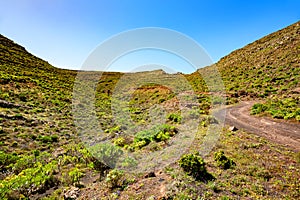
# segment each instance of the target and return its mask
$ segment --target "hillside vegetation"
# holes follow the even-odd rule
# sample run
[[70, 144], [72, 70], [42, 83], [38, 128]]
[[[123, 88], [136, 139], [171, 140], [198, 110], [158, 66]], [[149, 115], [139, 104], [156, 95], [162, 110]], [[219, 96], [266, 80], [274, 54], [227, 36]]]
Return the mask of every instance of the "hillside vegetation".
[[264, 37], [240, 49], [235, 51], [221, 59], [217, 64], [219, 69], [222, 74], [225, 85], [230, 98], [238, 97], [244, 99], [255, 99], [262, 100], [264, 107], [261, 111], [256, 111], [255, 113], [263, 112], [268, 113], [275, 118], [294, 119], [300, 121], [300, 62], [300, 21], [293, 25]]
[[[286, 28], [266, 36], [240, 49], [234, 51], [220, 60], [216, 65], [223, 79], [227, 94], [227, 104], [236, 103], [241, 100], [256, 100], [261, 101], [265, 109], [252, 112], [256, 114], [263, 113], [277, 118], [292, 119], [299, 121], [300, 117], [299, 103], [300, 85], [300, 65], [299, 61], [300, 57], [300, 22], [291, 25]], [[207, 88], [203, 88], [204, 83], [199, 74], [210, 77], [210, 67], [206, 67], [198, 70], [198, 71], [186, 76], [193, 86], [195, 91], [207, 91]]]
[[[203, 140], [210, 126], [216, 126], [218, 122], [210, 114], [211, 105], [220, 103], [218, 99], [211, 99], [210, 94], [215, 91], [209, 91], [200, 74], [210, 77], [211, 66], [201, 69], [197, 72], [185, 75], [177, 74], [169, 74], [159, 71], [128, 74], [113, 72], [88, 72], [59, 69], [27, 52], [25, 48], [0, 35], [0, 199], [163, 199], [236, 199], [240, 198], [251, 199], [300, 199], [300, 153], [240, 130], [236, 131], [222, 130], [219, 141], [210, 154], [202, 158], [197, 152], [203, 144]], [[300, 21], [286, 28], [265, 37], [233, 52], [216, 63], [224, 82], [227, 94], [227, 104], [245, 100], [259, 101], [252, 109], [252, 114], [268, 115], [289, 120], [299, 123]], [[107, 151], [116, 155], [120, 152], [129, 152], [136, 156], [154, 153], [168, 148], [176, 138], [180, 137], [179, 131], [181, 124], [190, 121], [197, 121], [199, 127], [192, 143], [182, 157], [158, 170], [151, 168], [143, 173], [127, 172], [113, 168], [114, 162], [110, 159], [105, 158]], [[72, 110], [74, 82], [78, 73], [87, 77], [101, 74], [101, 79], [97, 81], [95, 96], [95, 113], [105, 138], [98, 138], [92, 133], [86, 137], [94, 144], [87, 147], [77, 131], [84, 127], [75, 127]], [[134, 80], [148, 76], [166, 79], [169, 85], [150, 83], [131, 88], [131, 83], [122, 85], [128, 90], [113, 94], [122, 79]], [[129, 114], [118, 118], [114, 115], [120, 111], [111, 109], [115, 105]], [[188, 80], [194, 91], [195, 99], [191, 98], [191, 89], [185, 85], [183, 77]], [[122, 164], [127, 166], [137, 164], [134, 159], [127, 159]], [[193, 112], [186, 116], [182, 107], [187, 108], [191, 107]], [[104, 160], [110, 160], [105, 163], [98, 159], [99, 151]], [[130, 96], [129, 100], [118, 98], [124, 94]], [[186, 99], [187, 104], [181, 105], [180, 98]], [[172, 88], [180, 88], [175, 92]], [[82, 88], [85, 92], [90, 88]], [[156, 126], [150, 126], [155, 122]]]

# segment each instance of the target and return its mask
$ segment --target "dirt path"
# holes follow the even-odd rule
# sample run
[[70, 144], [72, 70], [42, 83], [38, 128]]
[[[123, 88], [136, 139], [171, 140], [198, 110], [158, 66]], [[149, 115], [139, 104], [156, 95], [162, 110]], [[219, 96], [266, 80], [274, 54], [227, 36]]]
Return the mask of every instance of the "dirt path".
[[219, 110], [216, 114], [217, 118], [221, 116], [224, 116], [226, 111], [226, 118], [225, 123], [229, 125], [237, 127], [238, 129], [242, 129], [249, 133], [253, 133], [260, 136], [264, 137], [272, 141], [289, 147], [296, 151], [300, 151], [300, 123], [292, 123], [280, 120], [277, 120], [265, 117], [259, 117], [250, 115], [250, 110], [252, 106], [255, 102], [243, 102], [236, 106], [227, 107], [226, 109]]

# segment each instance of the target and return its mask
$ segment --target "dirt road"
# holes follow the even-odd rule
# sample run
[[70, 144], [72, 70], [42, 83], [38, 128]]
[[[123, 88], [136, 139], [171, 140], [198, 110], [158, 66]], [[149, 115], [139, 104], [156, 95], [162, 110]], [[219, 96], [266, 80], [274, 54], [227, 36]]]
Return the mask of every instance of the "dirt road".
[[250, 110], [252, 106], [255, 102], [243, 102], [236, 106], [227, 107], [226, 109], [219, 110], [216, 114], [217, 118], [225, 115], [226, 111], [226, 116], [225, 123], [229, 125], [234, 126], [247, 132], [252, 133], [267, 138], [267, 139], [291, 148], [296, 151], [300, 151], [300, 123], [292, 123], [281, 120], [277, 120], [265, 117], [259, 117], [250, 115]]

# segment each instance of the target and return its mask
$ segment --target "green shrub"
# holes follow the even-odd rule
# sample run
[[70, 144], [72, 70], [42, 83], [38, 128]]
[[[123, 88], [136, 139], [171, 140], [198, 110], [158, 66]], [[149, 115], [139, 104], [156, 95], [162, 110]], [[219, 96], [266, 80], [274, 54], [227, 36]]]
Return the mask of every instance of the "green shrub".
[[269, 181], [272, 177], [271, 173], [267, 170], [262, 168], [259, 168], [256, 172], [256, 176], [263, 179], [267, 181]]
[[218, 166], [224, 169], [228, 169], [236, 165], [233, 160], [226, 157], [223, 151], [219, 151], [214, 153], [214, 159], [217, 163], [217, 167]]
[[117, 187], [120, 187], [121, 185], [121, 180], [124, 174], [124, 172], [120, 170], [114, 169], [112, 170], [108, 173], [106, 178], [105, 181], [107, 184], [109, 188], [113, 189]]
[[13, 193], [14, 191], [27, 197], [31, 194], [38, 191], [44, 192], [46, 189], [56, 184], [57, 180], [54, 178], [53, 174], [56, 169], [57, 163], [56, 161], [52, 161], [52, 162], [45, 165], [39, 162], [35, 163], [34, 167], [25, 169], [22, 171], [17, 175], [14, 174], [9, 176], [5, 179], [0, 181], [0, 197], [1, 199], [5, 199], [7, 198], [9, 194]]
[[148, 144], [152, 141], [155, 136], [156, 133], [154, 131], [150, 130], [143, 130], [145, 131], [141, 131], [136, 134], [134, 138], [134, 143], [141, 142], [139, 141], [143, 141], [147, 144]]
[[11, 145], [11, 147], [17, 147], [18, 146], [18, 142], [14, 141]]
[[38, 136], [38, 140], [44, 143], [51, 143], [52, 142], [52, 138], [50, 136], [46, 136], [40, 135]]
[[264, 103], [262, 104], [260, 103], [252, 105], [251, 114], [257, 114], [265, 112], [265, 113], [269, 113], [273, 118], [284, 119], [288, 120], [289, 119], [295, 119], [299, 121], [300, 121], [300, 110], [299, 105], [300, 107], [299, 101], [300, 103], [300, 97], [294, 97], [288, 98], [283, 97], [279, 98], [274, 98], [270, 99]]
[[[4, 133], [4, 131], [2, 127], [0, 125], [0, 134]], [[0, 121], [1, 123], [1, 119], [0, 117]]]
[[40, 155], [40, 151], [38, 150], [34, 150], [32, 151], [35, 157], [35, 158], [39, 156]]
[[39, 152], [38, 150], [34, 150], [33, 154], [18, 156], [18, 157], [17, 161], [9, 166], [10, 167], [11, 167], [14, 173], [19, 173], [23, 170], [27, 168], [29, 168], [33, 167], [36, 162], [39, 162], [43, 164], [46, 164], [46, 162], [48, 159], [50, 155], [49, 153], [45, 152]]
[[282, 119], [286, 116], [285, 115], [283, 111], [281, 110], [272, 109], [268, 111], [272, 116], [273, 118]]
[[148, 130], [141, 131], [136, 134], [134, 138], [133, 144], [129, 145], [135, 149], [139, 149], [147, 145], [151, 142], [153, 141], [157, 142], [169, 140], [168, 139], [173, 136], [178, 132], [174, 126], [170, 126], [170, 125], [165, 124], [163, 125], [159, 125], [155, 126]]
[[182, 119], [181, 115], [175, 113], [171, 113], [167, 115], [167, 119], [176, 123], [181, 123]]
[[115, 145], [122, 147], [125, 145], [125, 139], [123, 137], [119, 137], [115, 139], [114, 142]]
[[267, 110], [268, 107], [263, 104], [259, 103], [257, 103], [253, 105], [251, 109], [251, 113], [249, 114], [254, 115], [259, 114]]
[[28, 101], [27, 100], [27, 95], [23, 93], [20, 93], [19, 95], [19, 99], [24, 102]]
[[16, 115], [15, 113], [14, 119], [24, 119], [23, 115], [19, 113], [17, 113]]
[[122, 165], [124, 167], [132, 167], [137, 165], [138, 164], [136, 160], [134, 158], [130, 157], [127, 157], [123, 160]]
[[221, 196], [220, 199], [223, 200], [231, 200], [231, 198], [227, 196]]
[[169, 132], [160, 132], [155, 136], [154, 140], [155, 138], [155, 141], [160, 142], [161, 141], [165, 141], [169, 139], [170, 137]]
[[160, 98], [158, 102], [161, 103], [162, 103], [167, 100], [163, 98]]
[[68, 175], [70, 176], [72, 183], [73, 184], [78, 184], [80, 180], [81, 177], [83, 177], [84, 173], [83, 173], [76, 167], [75, 167], [69, 171]]
[[6, 153], [2, 151], [0, 151], [0, 165], [3, 166], [9, 166], [10, 164], [14, 164], [19, 158], [19, 156], [15, 153]]
[[155, 126], [152, 128], [148, 130], [142, 131], [137, 133], [134, 139], [134, 142], [139, 141], [145, 140], [148, 144], [149, 143], [154, 140], [156, 139], [159, 140], [157, 136], [162, 133], [164, 133], [170, 135], [170, 136], [176, 134], [177, 131], [175, 127], [165, 124], [163, 125], [159, 125]]
[[59, 139], [58, 135], [54, 134], [55, 135], [51, 135], [51, 138], [52, 142], [58, 142], [58, 138]]
[[108, 129], [105, 130], [106, 133], [117, 133], [121, 131], [121, 127], [119, 126], [115, 126], [115, 127]]
[[[57, 137], [59, 136], [55, 134], [50, 136], [46, 135], [47, 136], [39, 135], [37, 138], [37, 140], [41, 141], [43, 143], [47, 143], [58, 142], [59, 137]], [[36, 138], [34, 137], [36, 136], [31, 136], [32, 139]]]
[[193, 110], [189, 111], [189, 117], [192, 119], [198, 119], [199, 118], [201, 114], [205, 114], [206, 112], [202, 110], [198, 109], [191, 109]]
[[148, 142], [144, 140], [139, 141], [135, 142], [130, 146], [132, 146], [134, 150], [136, 150], [140, 149], [148, 144]]
[[179, 161], [179, 165], [187, 174], [192, 176], [196, 178], [205, 177], [207, 176], [207, 171], [206, 169], [204, 160], [201, 157], [198, 152], [197, 153], [191, 154], [187, 154], [183, 155]]
[[93, 146], [88, 149], [91, 153], [94, 156], [102, 162], [108, 166], [114, 168], [118, 160], [121, 156], [123, 153], [123, 151], [118, 147], [112, 144], [108, 143], [101, 143]]

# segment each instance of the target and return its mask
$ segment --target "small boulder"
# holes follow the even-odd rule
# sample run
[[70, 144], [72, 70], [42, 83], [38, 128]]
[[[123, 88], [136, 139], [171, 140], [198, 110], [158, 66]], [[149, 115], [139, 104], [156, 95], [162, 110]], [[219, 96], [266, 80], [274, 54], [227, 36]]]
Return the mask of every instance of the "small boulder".
[[152, 171], [148, 173], [143, 177], [145, 178], [156, 177], [155, 173]]
[[234, 126], [230, 126], [229, 129], [229, 131], [233, 131], [233, 132], [238, 130], [238, 128]]
[[71, 187], [69, 190], [65, 191], [64, 192], [64, 199], [67, 200], [74, 200], [78, 198], [79, 197], [80, 189], [76, 187]]
[[58, 158], [59, 156], [63, 156], [65, 153], [66, 155], [66, 153], [65, 149], [64, 149], [60, 147], [56, 149], [52, 154], [54, 158]]

